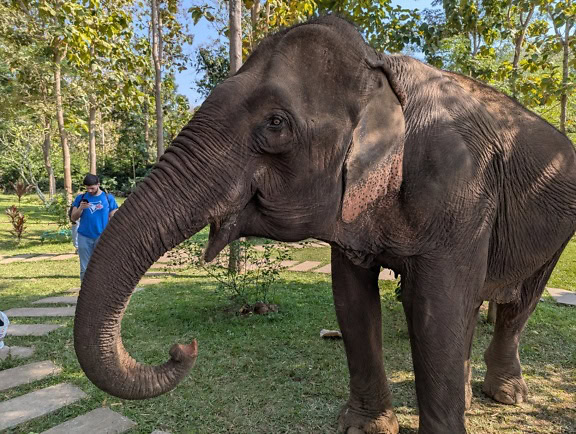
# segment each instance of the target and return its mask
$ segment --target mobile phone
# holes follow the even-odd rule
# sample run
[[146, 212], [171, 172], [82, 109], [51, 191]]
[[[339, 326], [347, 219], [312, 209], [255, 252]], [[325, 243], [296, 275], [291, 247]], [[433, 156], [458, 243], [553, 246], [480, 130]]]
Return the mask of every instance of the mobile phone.
[[86, 199], [82, 199], [81, 202], [89, 203], [87, 202], [90, 202]]

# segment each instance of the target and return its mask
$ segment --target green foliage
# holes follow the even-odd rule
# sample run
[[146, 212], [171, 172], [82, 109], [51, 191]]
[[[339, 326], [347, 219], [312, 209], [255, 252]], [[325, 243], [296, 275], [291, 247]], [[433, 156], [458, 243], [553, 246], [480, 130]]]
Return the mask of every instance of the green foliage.
[[24, 214], [21, 213], [19, 209], [15, 204], [5, 210], [6, 215], [9, 217], [12, 228], [9, 232], [16, 237], [17, 243], [21, 243], [20, 242], [24, 233], [26, 229], [25, 225], [27, 218]]
[[46, 211], [54, 218], [57, 225], [59, 229], [66, 229], [70, 227], [69, 212], [69, 207], [67, 203], [66, 196], [65, 194], [57, 194], [53, 199], [46, 207]]
[[197, 90], [201, 95], [208, 96], [214, 88], [228, 77], [230, 65], [226, 49], [223, 45], [212, 49], [206, 48], [201, 48], [198, 50], [196, 68], [197, 72], [203, 74], [203, 77], [196, 81]]
[[282, 245], [275, 245], [269, 242], [262, 245], [260, 251], [248, 240], [244, 239], [237, 242], [240, 249], [240, 268], [236, 271], [230, 271], [228, 266], [229, 262], [230, 248], [226, 247], [212, 263], [206, 263], [203, 259], [205, 244], [200, 243], [192, 238], [179, 245], [170, 255], [174, 264], [200, 267], [218, 282], [218, 290], [220, 294], [230, 299], [236, 304], [251, 306], [259, 302], [267, 304], [273, 302], [275, 287], [274, 283], [278, 280], [283, 261], [290, 259], [289, 249]]

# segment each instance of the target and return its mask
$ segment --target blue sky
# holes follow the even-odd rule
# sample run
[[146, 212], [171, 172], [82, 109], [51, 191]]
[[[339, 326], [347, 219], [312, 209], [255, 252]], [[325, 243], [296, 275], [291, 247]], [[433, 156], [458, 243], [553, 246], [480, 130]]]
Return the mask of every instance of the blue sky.
[[[195, 89], [195, 81], [199, 78], [195, 70], [194, 65], [187, 70], [176, 74], [176, 81], [178, 88], [178, 93], [185, 95], [189, 100], [191, 107], [200, 105], [204, 98]], [[194, 35], [194, 41], [191, 47], [186, 47], [186, 51], [192, 55], [194, 59], [197, 49], [202, 46], [209, 44], [218, 39], [218, 35], [213, 25], [203, 18], [196, 26], [192, 26], [191, 30]], [[421, 10], [427, 8], [431, 8], [431, 0], [398, 0], [392, 3], [400, 5], [406, 8], [417, 8]], [[189, 6], [192, 2], [185, 0], [184, 4]]]

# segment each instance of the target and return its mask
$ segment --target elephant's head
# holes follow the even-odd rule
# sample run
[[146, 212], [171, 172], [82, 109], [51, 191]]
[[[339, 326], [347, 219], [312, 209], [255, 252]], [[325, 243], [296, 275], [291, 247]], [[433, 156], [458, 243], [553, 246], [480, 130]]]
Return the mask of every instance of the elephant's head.
[[399, 188], [401, 175], [404, 120], [398, 96], [391, 88], [391, 78], [384, 59], [368, 47], [353, 25], [337, 18], [325, 17], [286, 30], [265, 39], [236, 74], [217, 87], [174, 141], [150, 175], [128, 199], [110, 222], [95, 251], [85, 276], [78, 301], [75, 324], [75, 348], [80, 363], [87, 375], [97, 386], [114, 395], [130, 399], [141, 399], [156, 396], [174, 388], [194, 363], [197, 345], [174, 345], [170, 351], [171, 359], [162, 366], [139, 365], [124, 349], [120, 335], [122, 317], [134, 288], [143, 274], [160, 256], [207, 225], [213, 225], [205, 259], [210, 260], [230, 242], [241, 236], [261, 236], [284, 241], [295, 241], [311, 237], [335, 242], [348, 231], [361, 232], [362, 220], [376, 202], [390, 200]]

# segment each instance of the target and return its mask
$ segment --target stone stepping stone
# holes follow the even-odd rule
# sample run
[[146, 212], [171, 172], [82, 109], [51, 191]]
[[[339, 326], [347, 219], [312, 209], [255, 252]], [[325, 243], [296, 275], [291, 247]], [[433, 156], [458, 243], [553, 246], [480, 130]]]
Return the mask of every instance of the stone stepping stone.
[[2, 259], [0, 262], [0, 264], [7, 264], [15, 262], [22, 261], [27, 259], [39, 255], [37, 254], [22, 254], [20, 255], [16, 255]]
[[171, 432], [156, 430], [151, 433], [152, 434], [171, 434]]
[[576, 306], [576, 294], [575, 292], [557, 288], [546, 288], [555, 301], [561, 304]]
[[64, 327], [64, 325], [56, 324], [25, 324], [21, 325], [9, 324], [7, 336], [44, 336], [53, 331], [61, 327]]
[[32, 304], [76, 304], [77, 302], [78, 296], [58, 296], [54, 297], [51, 297], [45, 298], [32, 302]]
[[61, 254], [40, 254], [40, 255], [25, 259], [25, 262], [33, 262], [50, 259], [56, 256], [58, 256]]
[[66, 260], [79, 257], [75, 254], [62, 254], [60, 255], [54, 256], [49, 260], [55, 260], [59, 261], [62, 260]]
[[317, 248], [322, 248], [329, 247], [329, 245], [325, 243], [317, 242], [313, 242], [310, 246], [310, 247]]
[[379, 274], [379, 280], [396, 280], [395, 276], [393, 271], [388, 269], [382, 269], [380, 273]]
[[23, 395], [6, 401], [0, 402], [0, 430], [8, 429], [38, 417], [43, 416], [75, 402], [88, 396], [79, 388], [70, 384], [63, 383]]
[[9, 357], [16, 358], [26, 358], [32, 356], [35, 350], [33, 347], [8, 346], [6, 344], [0, 351], [0, 360], [4, 360]]
[[314, 272], [330, 274], [331, 272], [331, 264], [328, 264], [320, 268], [314, 270]]
[[319, 266], [322, 262], [310, 261], [306, 261], [290, 268], [289, 267], [289, 271], [308, 271]]
[[44, 434], [90, 434], [113, 433], [122, 433], [127, 431], [136, 426], [137, 424], [128, 418], [107, 408], [98, 408], [83, 415], [77, 417], [41, 433]]
[[71, 293], [77, 293], [79, 292], [81, 288], [79, 287], [75, 287], [77, 288], [72, 288], [66, 291], [66, 292]]
[[305, 246], [299, 243], [285, 243], [288, 248], [292, 248], [299, 249], [306, 247]]
[[76, 308], [73, 306], [69, 307], [58, 307], [36, 308], [15, 308], [7, 310], [5, 313], [9, 318], [12, 317], [65, 317], [74, 316]]
[[285, 260], [287, 261], [282, 261], [280, 265], [284, 268], [288, 268], [294, 266], [299, 263], [299, 261], [289, 260]]
[[37, 381], [47, 377], [55, 375], [61, 372], [61, 368], [57, 367], [52, 361], [40, 361], [42, 362], [37, 362], [0, 371], [0, 391]]

